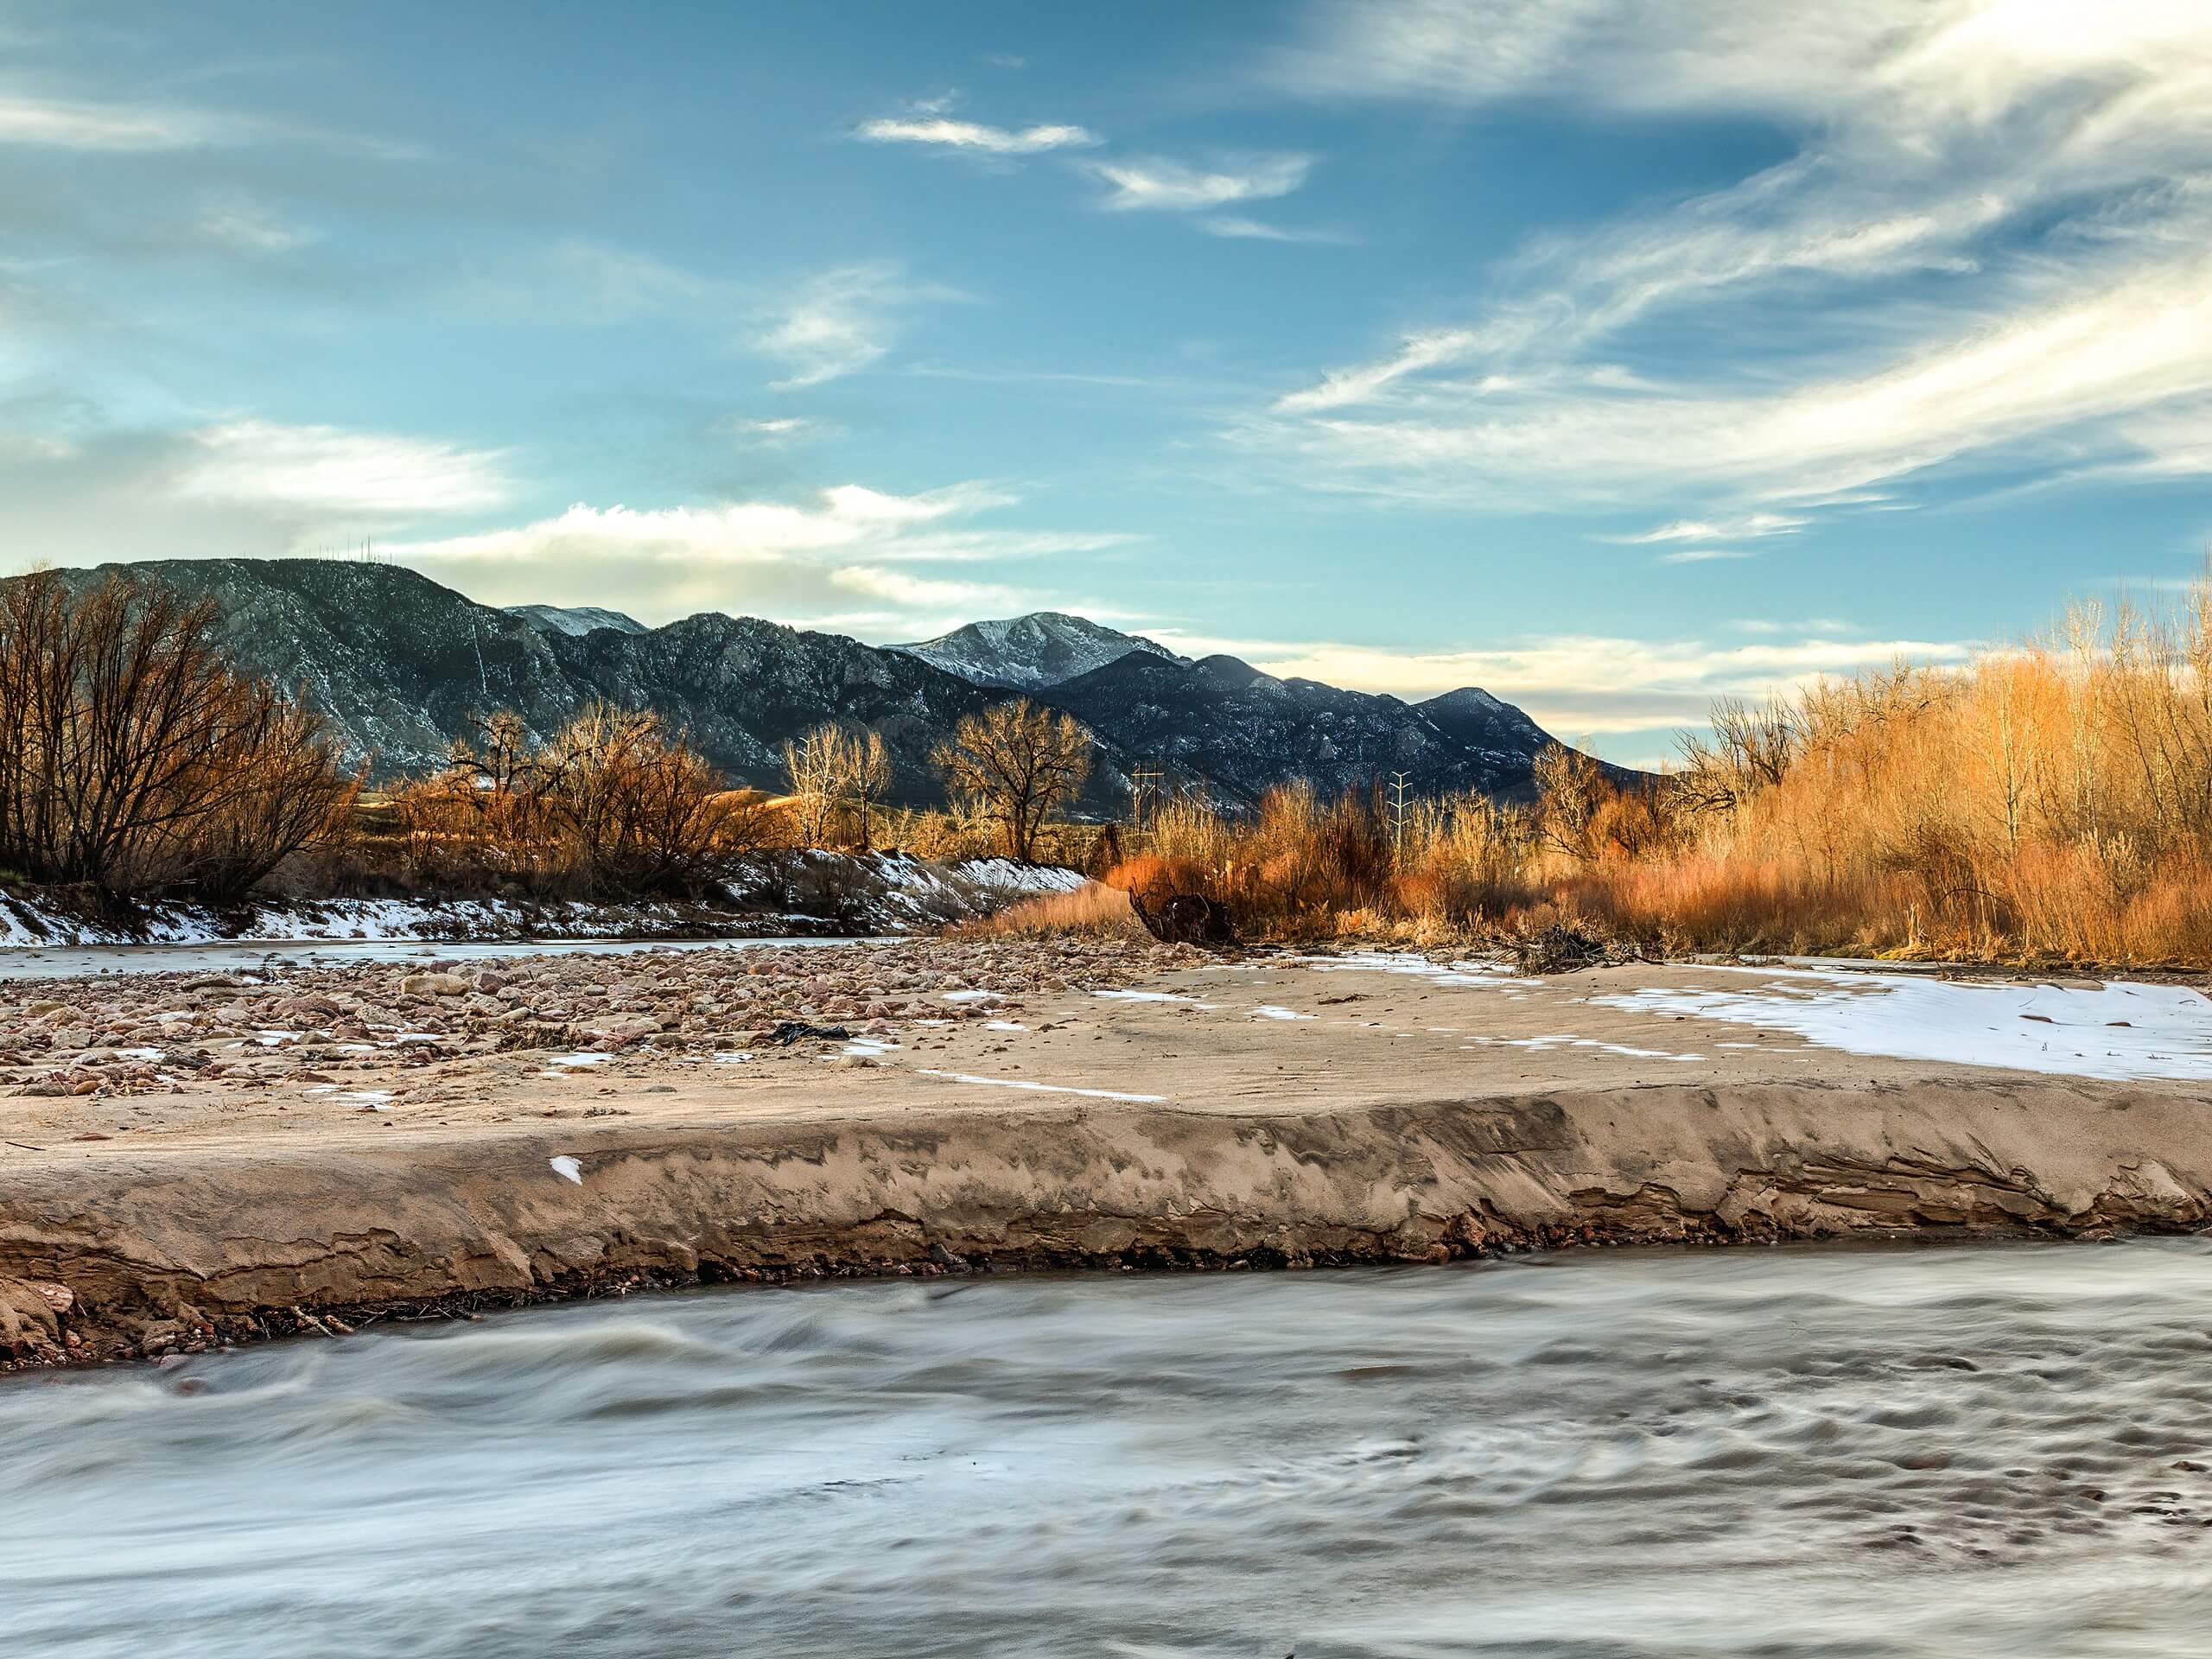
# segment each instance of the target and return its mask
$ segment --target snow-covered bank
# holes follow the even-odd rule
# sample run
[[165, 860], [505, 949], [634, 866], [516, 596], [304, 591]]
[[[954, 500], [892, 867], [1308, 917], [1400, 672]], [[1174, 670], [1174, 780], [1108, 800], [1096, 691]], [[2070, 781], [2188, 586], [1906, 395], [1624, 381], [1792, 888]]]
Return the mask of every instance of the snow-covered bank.
[[859, 855], [805, 851], [763, 859], [734, 880], [718, 902], [611, 904], [505, 899], [363, 898], [272, 899], [226, 910], [173, 900], [146, 904], [122, 916], [89, 916], [34, 893], [0, 893], [0, 949], [128, 944], [407, 940], [617, 939], [881, 933], [932, 927], [983, 916], [1037, 893], [1071, 890], [1084, 880], [1077, 871], [993, 858], [939, 863], [896, 853]]
[[1652, 987], [1589, 999], [1592, 1003], [1634, 1013], [1681, 1015], [1790, 1033], [1820, 1046], [1846, 1052], [2111, 1080], [2212, 1078], [2212, 1001], [2192, 987], [2119, 981], [2088, 985], [1953, 980], [1865, 971], [1716, 967], [1711, 970], [1757, 976], [1765, 982], [1740, 990]]

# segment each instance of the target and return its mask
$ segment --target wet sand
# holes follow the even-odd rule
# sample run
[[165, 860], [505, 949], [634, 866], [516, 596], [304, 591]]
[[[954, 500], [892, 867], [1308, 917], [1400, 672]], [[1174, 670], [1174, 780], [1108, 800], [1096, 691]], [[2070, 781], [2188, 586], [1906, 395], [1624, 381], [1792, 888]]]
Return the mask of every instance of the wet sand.
[[[1904, 1055], [1837, 1048], [1832, 1001], [1856, 992], [1787, 981], [1770, 1010], [1757, 1001], [1769, 978], [1711, 967], [1642, 964], [1541, 981], [1389, 957], [1202, 959], [1143, 946], [1037, 947], [935, 943], [758, 954], [497, 963], [496, 987], [398, 990], [419, 964], [302, 970], [268, 986], [148, 982], [145, 1001], [91, 1031], [74, 1005], [116, 995], [115, 983], [22, 988], [0, 1019], [0, 1062], [28, 1092], [0, 1097], [0, 1333], [22, 1359], [136, 1357], [373, 1317], [687, 1282], [1041, 1266], [1264, 1267], [1463, 1256], [1567, 1243], [1674, 1239], [1713, 1242], [1910, 1229], [2080, 1233], [2196, 1227], [2212, 1211], [2212, 1141], [2203, 1134], [2212, 1031], [2194, 993], [2117, 1021], [2106, 991], [2018, 986], [1866, 1023]], [[849, 1032], [842, 1039], [765, 1040], [785, 1020]], [[1928, 1058], [1926, 1028], [1987, 1065]], [[288, 1026], [257, 1027], [273, 998], [294, 1002]], [[396, 1023], [322, 1008], [326, 992]], [[1986, 1016], [1987, 1038], [1960, 1046], [1957, 1031]]]

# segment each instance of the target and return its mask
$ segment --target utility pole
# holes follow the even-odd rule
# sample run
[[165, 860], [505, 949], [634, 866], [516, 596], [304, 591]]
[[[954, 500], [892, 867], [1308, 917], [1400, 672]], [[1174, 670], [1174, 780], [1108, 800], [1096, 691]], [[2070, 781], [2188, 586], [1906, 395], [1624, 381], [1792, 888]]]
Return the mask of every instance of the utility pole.
[[1408, 813], [1407, 791], [1409, 776], [1401, 771], [1390, 774], [1388, 808], [1392, 827], [1394, 863], [1402, 863], [1402, 843]]
[[1144, 811], [1148, 796], [1156, 791], [1164, 776], [1155, 762], [1134, 769], [1130, 774], [1132, 798], [1132, 829], [1135, 833], [1141, 834], [1144, 828]]

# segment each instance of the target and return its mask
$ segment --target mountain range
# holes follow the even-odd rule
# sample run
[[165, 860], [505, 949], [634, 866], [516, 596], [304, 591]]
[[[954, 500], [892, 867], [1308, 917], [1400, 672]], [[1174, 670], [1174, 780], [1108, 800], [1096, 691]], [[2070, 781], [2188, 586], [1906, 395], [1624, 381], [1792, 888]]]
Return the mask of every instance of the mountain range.
[[[973, 624], [929, 641], [886, 647], [748, 618], [705, 612], [655, 628], [600, 607], [486, 607], [397, 564], [317, 559], [143, 561], [126, 568], [221, 607], [220, 643], [241, 668], [295, 688], [325, 716], [341, 750], [383, 779], [436, 766], [475, 715], [511, 709], [543, 735], [594, 699], [655, 710], [682, 728], [734, 783], [774, 790], [785, 783], [780, 745], [824, 720], [874, 728], [892, 751], [894, 799], [918, 805], [942, 798], [930, 753], [966, 716], [1017, 690], [1077, 716], [1099, 742], [1085, 808], [1101, 813], [1126, 809], [1132, 771], [1158, 769], [1166, 784], [1230, 808], [1249, 805], [1269, 785], [1303, 778], [1326, 794], [1368, 785], [1398, 772], [1421, 793], [1474, 789], [1510, 799], [1529, 794], [1535, 757], [1557, 742], [1520, 710], [1471, 687], [1419, 703], [1264, 673], [1230, 656], [1185, 659], [1156, 642], [1056, 612]], [[61, 573], [73, 586], [88, 586], [116, 566]]]

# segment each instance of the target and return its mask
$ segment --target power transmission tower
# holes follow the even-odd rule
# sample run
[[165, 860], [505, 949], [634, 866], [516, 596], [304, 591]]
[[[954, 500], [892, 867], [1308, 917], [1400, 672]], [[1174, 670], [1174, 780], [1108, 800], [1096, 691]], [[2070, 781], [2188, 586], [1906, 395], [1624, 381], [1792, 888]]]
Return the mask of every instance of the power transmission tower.
[[1389, 787], [1388, 810], [1392, 827], [1394, 862], [1402, 862], [1402, 846], [1408, 808], [1407, 795], [1408, 775], [1402, 772], [1391, 773]]

